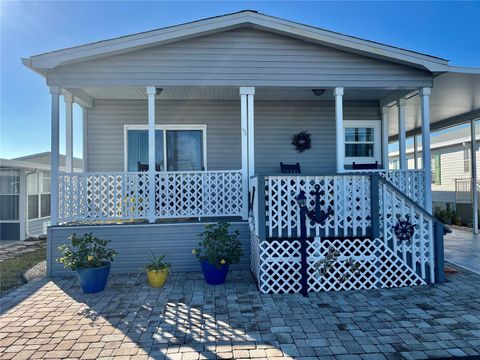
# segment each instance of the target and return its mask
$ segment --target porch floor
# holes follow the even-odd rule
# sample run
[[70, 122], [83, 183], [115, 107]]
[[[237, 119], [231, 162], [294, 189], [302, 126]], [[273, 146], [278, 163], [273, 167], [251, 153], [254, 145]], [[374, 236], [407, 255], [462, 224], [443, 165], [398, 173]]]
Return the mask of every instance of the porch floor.
[[448, 276], [448, 282], [442, 285], [350, 292], [313, 293], [307, 298], [297, 295], [260, 295], [249, 273], [245, 271], [232, 272], [225, 286], [206, 286], [200, 273], [174, 273], [162, 290], [152, 289], [147, 286], [143, 275], [116, 275], [111, 278], [107, 290], [99, 294], [83, 295], [75, 278], [64, 278], [53, 281], [46, 279], [23, 286], [1, 299], [2, 307], [0, 319], [0, 355], [1, 359], [20, 358], [56, 358], [87, 359], [117, 357], [139, 359], [261, 358], [383, 359], [419, 359], [431, 357], [454, 357], [480, 354], [480, 275], [462, 270]]

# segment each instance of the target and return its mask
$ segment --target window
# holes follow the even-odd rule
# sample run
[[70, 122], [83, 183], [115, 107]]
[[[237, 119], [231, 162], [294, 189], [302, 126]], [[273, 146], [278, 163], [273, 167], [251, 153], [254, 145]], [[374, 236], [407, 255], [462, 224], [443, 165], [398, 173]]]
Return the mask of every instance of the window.
[[28, 220], [35, 219], [39, 218], [39, 198], [37, 194], [33, 194], [35, 195], [28, 195]]
[[50, 205], [51, 195], [49, 194], [41, 194], [40, 197], [40, 217], [46, 217], [50, 216]]
[[437, 185], [441, 185], [441, 154], [436, 154], [432, 156], [432, 183]]
[[380, 121], [344, 121], [345, 141], [345, 164], [352, 164], [353, 162], [360, 163], [373, 163], [376, 161], [381, 162], [381, 144], [379, 136], [380, 132]]
[[398, 160], [393, 160], [392, 163], [392, 169], [396, 170], [400, 168], [399, 167]]
[[463, 153], [463, 158], [464, 172], [466, 173], [470, 172], [470, 150], [468, 147], [464, 146]]
[[19, 184], [20, 178], [18, 170], [0, 169], [0, 221], [19, 221]]
[[[205, 151], [205, 135], [206, 127], [202, 125], [198, 126], [157, 126], [155, 134], [155, 155], [156, 171], [197, 171], [206, 169], [204, 149]], [[148, 131], [145, 126], [126, 126], [126, 157], [125, 161], [127, 171], [144, 171], [148, 170]]]

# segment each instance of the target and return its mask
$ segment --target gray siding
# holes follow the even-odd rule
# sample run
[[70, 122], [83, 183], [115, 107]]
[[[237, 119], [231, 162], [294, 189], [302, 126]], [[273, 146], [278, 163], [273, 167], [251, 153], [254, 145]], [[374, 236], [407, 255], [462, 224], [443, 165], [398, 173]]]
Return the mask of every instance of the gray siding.
[[345, 52], [339, 50], [268, 32], [244, 28], [135, 51], [110, 57], [61, 66], [49, 71], [47, 81], [49, 85], [78, 86], [98, 85], [175, 86], [189, 85], [204, 86], [304, 86], [327, 87], [340, 86], [367, 87], [392, 86], [396, 87], [411, 86], [431, 86], [432, 78], [430, 73], [403, 65], [392, 63]]
[[27, 223], [27, 235], [38, 236], [47, 234], [47, 229], [50, 224], [50, 217], [46, 217], [46, 218], [37, 219], [33, 220], [28, 220]]
[[[279, 171], [279, 162], [300, 162], [303, 172], [335, 173], [335, 118], [333, 101], [255, 101], [255, 143], [256, 171], [262, 173]], [[163, 100], [156, 103], [156, 124], [205, 124], [207, 128], [207, 166], [209, 170], [241, 169], [240, 106], [240, 101], [190, 100]], [[88, 111], [87, 160], [89, 171], [124, 171], [124, 124], [147, 124], [147, 105], [145, 101], [137, 100], [97, 100], [94, 107]], [[379, 120], [378, 102], [345, 102], [344, 115], [345, 120]], [[306, 129], [312, 134], [312, 149], [299, 154], [291, 144], [292, 135]]]
[[[172, 271], [200, 271], [200, 266], [196, 257], [192, 255], [192, 249], [198, 247], [199, 235], [204, 229], [205, 224], [154, 224], [118, 225], [63, 227], [54, 227], [49, 229], [47, 261], [51, 270], [51, 276], [59, 276], [72, 273], [60, 264], [54, 260], [59, 257], [59, 253], [56, 249], [60, 245], [68, 242], [67, 238], [74, 232], [80, 235], [91, 232], [98, 237], [111, 240], [110, 247], [114, 248], [118, 253], [112, 265], [112, 272], [137, 272], [142, 271], [143, 266], [147, 264], [151, 256], [151, 251], [157, 254], [166, 254], [166, 259], [172, 266]], [[248, 223], [232, 223], [230, 231], [239, 230], [241, 240], [244, 245], [245, 254], [240, 263], [232, 268], [248, 268], [250, 260], [250, 235]]]

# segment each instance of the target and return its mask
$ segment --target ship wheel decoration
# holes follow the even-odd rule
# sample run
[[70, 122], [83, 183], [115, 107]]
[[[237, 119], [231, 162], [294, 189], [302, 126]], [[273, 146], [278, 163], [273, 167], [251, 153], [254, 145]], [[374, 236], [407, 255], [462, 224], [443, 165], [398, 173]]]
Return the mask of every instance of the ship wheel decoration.
[[412, 224], [410, 220], [410, 216], [406, 215], [404, 220], [402, 220], [400, 215], [397, 215], [397, 223], [394, 227], [394, 232], [396, 237], [401, 241], [410, 241], [414, 234], [416, 225]]

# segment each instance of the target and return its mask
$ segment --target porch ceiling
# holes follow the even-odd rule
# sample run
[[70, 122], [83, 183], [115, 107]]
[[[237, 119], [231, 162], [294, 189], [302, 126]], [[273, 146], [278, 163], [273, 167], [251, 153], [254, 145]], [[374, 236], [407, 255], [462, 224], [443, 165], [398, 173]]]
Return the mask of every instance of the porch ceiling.
[[[239, 87], [164, 87], [161, 95], [156, 99], [171, 100], [193, 100], [197, 99], [202, 100], [240, 100], [239, 91]], [[325, 93], [321, 96], [317, 96], [313, 95], [312, 88], [262, 87], [256, 87], [255, 100], [327, 100], [334, 101], [333, 89], [326, 89]], [[86, 87], [79, 89], [94, 99], [144, 100], [148, 99], [144, 87]], [[346, 89], [344, 99], [347, 100], [378, 100], [394, 92], [394, 90], [386, 89]]]
[[[452, 73], [441, 74], [435, 78], [430, 99], [430, 114], [431, 130], [438, 130], [448, 127], [467, 122], [475, 118], [480, 118], [480, 74]], [[406, 112], [406, 124], [407, 136], [421, 132], [421, 116], [420, 97], [417, 93], [407, 99]], [[389, 132], [390, 140], [395, 141], [398, 137], [398, 111], [396, 106], [391, 106], [389, 114]]]

